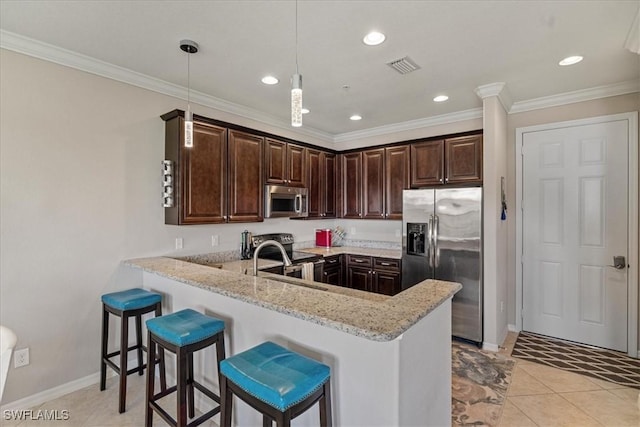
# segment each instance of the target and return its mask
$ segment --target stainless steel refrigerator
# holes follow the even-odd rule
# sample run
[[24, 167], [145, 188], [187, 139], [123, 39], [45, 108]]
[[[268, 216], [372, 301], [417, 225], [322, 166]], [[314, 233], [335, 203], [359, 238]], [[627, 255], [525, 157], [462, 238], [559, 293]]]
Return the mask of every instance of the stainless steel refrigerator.
[[469, 188], [403, 190], [403, 243], [402, 266], [402, 288], [406, 289], [428, 278], [462, 283], [462, 288], [452, 299], [452, 332], [453, 336], [480, 343], [483, 339], [482, 227], [482, 189], [477, 187]]

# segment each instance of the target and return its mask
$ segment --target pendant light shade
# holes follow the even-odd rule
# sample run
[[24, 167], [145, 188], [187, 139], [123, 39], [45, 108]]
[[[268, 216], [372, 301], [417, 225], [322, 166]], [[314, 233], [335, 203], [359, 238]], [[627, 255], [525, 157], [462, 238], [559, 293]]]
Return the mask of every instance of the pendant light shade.
[[292, 77], [291, 102], [291, 125], [294, 127], [302, 127], [302, 76], [299, 74], [294, 74]]
[[189, 148], [193, 147], [193, 115], [190, 108], [190, 55], [198, 52], [198, 45], [196, 42], [189, 40], [182, 40], [180, 43], [180, 49], [187, 53], [187, 80], [188, 86], [187, 107], [185, 112], [184, 121], [184, 141], [185, 147]]

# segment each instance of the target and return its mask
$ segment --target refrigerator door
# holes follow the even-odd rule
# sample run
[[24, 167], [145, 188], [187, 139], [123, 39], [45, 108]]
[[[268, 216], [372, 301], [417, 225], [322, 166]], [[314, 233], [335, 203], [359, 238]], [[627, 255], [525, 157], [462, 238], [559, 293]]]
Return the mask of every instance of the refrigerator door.
[[431, 189], [424, 190], [403, 190], [403, 241], [402, 264], [402, 290], [408, 288], [428, 278], [433, 278], [434, 268], [432, 256], [433, 252], [430, 245], [432, 229], [430, 219], [434, 214], [435, 190]]
[[452, 335], [477, 342], [483, 342], [483, 308], [482, 261], [482, 188], [459, 188], [457, 189], [437, 189], [435, 195], [436, 203], [435, 210], [436, 218], [434, 228], [435, 246], [434, 251], [435, 275], [437, 279], [462, 283], [462, 288], [452, 299]]

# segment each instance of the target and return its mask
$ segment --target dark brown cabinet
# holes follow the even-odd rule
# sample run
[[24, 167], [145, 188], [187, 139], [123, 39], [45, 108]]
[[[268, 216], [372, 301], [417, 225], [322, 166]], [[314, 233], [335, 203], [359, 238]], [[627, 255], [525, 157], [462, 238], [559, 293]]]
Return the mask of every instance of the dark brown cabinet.
[[374, 261], [373, 274], [373, 280], [372, 287], [374, 292], [387, 295], [395, 295], [401, 291], [401, 275], [400, 260], [396, 259], [378, 258], [376, 257], [372, 260]]
[[445, 139], [445, 173], [445, 183], [450, 184], [482, 182], [482, 134], [449, 139]]
[[426, 187], [446, 184], [477, 183], [482, 183], [482, 135], [471, 135], [462, 137], [415, 143], [411, 145], [411, 180], [410, 184], [412, 188]]
[[396, 259], [354, 255], [349, 254], [347, 257], [346, 274], [347, 272], [346, 285], [350, 288], [388, 295], [395, 295], [401, 291], [401, 275], [400, 260]]
[[203, 123], [195, 122], [193, 129], [193, 147], [189, 148], [184, 147], [184, 120], [180, 117], [176, 117], [166, 122], [165, 143], [165, 157], [174, 162], [174, 207], [165, 207], [165, 224], [192, 224], [221, 223], [226, 222], [226, 195], [227, 187], [226, 183], [227, 167], [227, 129]]
[[306, 148], [301, 146], [272, 139], [267, 138], [265, 142], [265, 184], [287, 185], [297, 187], [305, 187], [306, 161]]
[[231, 130], [229, 134], [228, 154], [229, 165], [228, 178], [229, 176], [228, 217], [228, 222], [257, 222], [263, 220], [263, 214], [264, 194], [262, 180], [262, 165], [264, 138], [247, 133]]
[[360, 152], [341, 154], [342, 160], [341, 170], [342, 176], [341, 192], [342, 206], [342, 217], [347, 218], [362, 218], [362, 155]]
[[263, 138], [253, 135], [235, 131], [200, 120], [194, 121], [193, 147], [189, 148], [184, 147], [184, 119], [176, 110], [161, 117], [165, 120], [165, 158], [174, 164], [173, 177], [174, 181], [173, 194], [174, 207], [165, 207], [165, 223], [176, 225], [199, 224], [212, 224], [230, 222], [255, 222], [262, 221], [263, 200], [262, 187], [262, 172]]
[[361, 152], [345, 154], [343, 158], [343, 218], [390, 219], [402, 219], [402, 190], [409, 188], [409, 146], [398, 146], [394, 147], [366, 150]]
[[324, 267], [323, 278], [323, 282], [329, 284], [339, 286], [345, 286], [344, 276], [344, 272], [343, 255], [332, 255], [324, 258], [325, 262]]
[[312, 149], [307, 149], [307, 164], [308, 176], [306, 181], [309, 192], [309, 218], [328, 218], [336, 216], [336, 194], [335, 190], [336, 174], [336, 155], [331, 153]]

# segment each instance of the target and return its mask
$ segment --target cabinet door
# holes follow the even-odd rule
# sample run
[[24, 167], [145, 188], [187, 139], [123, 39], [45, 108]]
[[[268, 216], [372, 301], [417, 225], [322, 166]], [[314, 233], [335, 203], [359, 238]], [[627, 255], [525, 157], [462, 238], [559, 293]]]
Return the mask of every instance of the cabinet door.
[[365, 150], [362, 157], [363, 167], [363, 218], [383, 219], [385, 215], [385, 194], [384, 190], [385, 174], [385, 149]]
[[360, 152], [343, 154], [342, 179], [342, 209], [344, 218], [361, 218], [362, 216], [362, 163], [362, 156]]
[[287, 152], [286, 147], [286, 143], [271, 139], [266, 139], [265, 144], [265, 159], [264, 163], [265, 167], [265, 181], [267, 184], [286, 185], [286, 156]]
[[322, 200], [324, 207], [323, 209], [324, 217], [336, 217], [336, 184], [335, 186], [336, 178], [336, 155], [331, 153], [321, 153], [321, 155], [323, 170], [322, 177], [323, 189], [321, 193]]
[[385, 200], [386, 204], [385, 213], [385, 218], [392, 219], [402, 219], [403, 199], [402, 191], [409, 188], [410, 172], [410, 149], [408, 145], [404, 146], [393, 147], [385, 149]]
[[[195, 122], [193, 129], [193, 140], [194, 144], [192, 148], [185, 148], [181, 136], [176, 142], [179, 146], [180, 154], [179, 171], [181, 171], [180, 186], [177, 190], [177, 201], [180, 211], [178, 224], [192, 224], [221, 223], [226, 221], [226, 182], [227, 164], [226, 160], [227, 130], [213, 125]], [[180, 135], [184, 134], [182, 125], [183, 121], [180, 117]]]
[[329, 268], [325, 268], [323, 275], [323, 282], [329, 284], [337, 286], [343, 286], [342, 281], [342, 273], [340, 267], [333, 267]]
[[478, 182], [482, 182], [482, 135], [473, 135], [469, 136], [445, 140], [446, 157], [446, 173], [445, 182], [449, 184]]
[[348, 265], [347, 270], [347, 286], [354, 289], [366, 291], [371, 291], [371, 272], [370, 268]]
[[400, 292], [401, 286], [401, 273], [396, 271], [373, 271], [373, 283], [372, 287], [374, 292], [387, 295], [394, 295]]
[[263, 205], [264, 193], [262, 176], [263, 144], [263, 138], [250, 134], [231, 130], [229, 136], [229, 222], [258, 222], [263, 221]]
[[436, 185], [444, 183], [444, 140], [439, 140], [435, 141], [429, 141], [417, 143], [411, 145], [411, 180], [410, 184], [412, 188], [418, 188], [428, 186]]
[[306, 174], [306, 148], [292, 144], [287, 144], [287, 185], [298, 187], [305, 187], [306, 179], [305, 172]]
[[309, 218], [321, 217], [323, 213], [322, 201], [324, 197], [321, 184], [322, 178], [322, 156], [320, 151], [311, 149], [307, 149], [307, 164], [308, 176], [307, 180], [308, 196], [308, 206]]
[[345, 286], [344, 273], [344, 264], [342, 255], [335, 255], [324, 258], [325, 262], [324, 266], [325, 272], [325, 282], [331, 284], [341, 286]]

